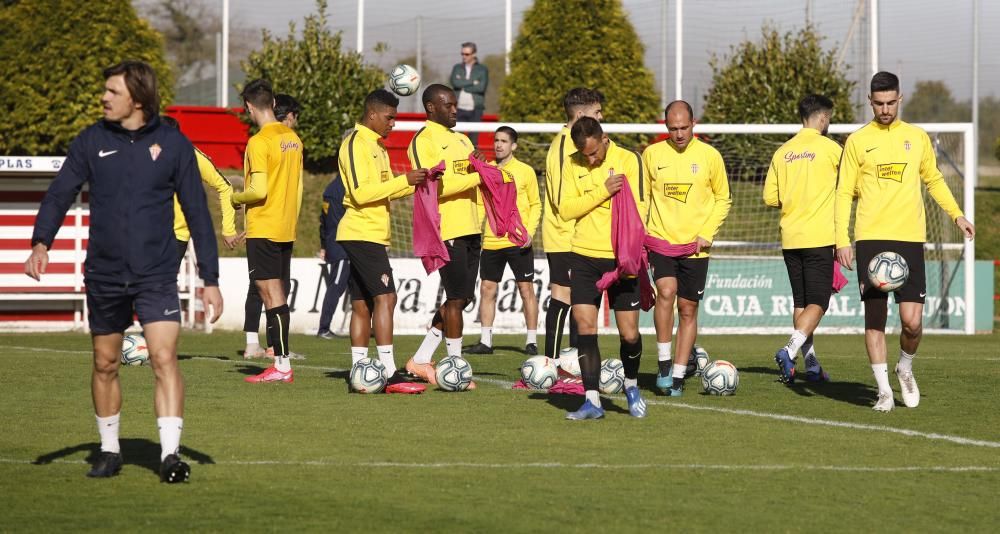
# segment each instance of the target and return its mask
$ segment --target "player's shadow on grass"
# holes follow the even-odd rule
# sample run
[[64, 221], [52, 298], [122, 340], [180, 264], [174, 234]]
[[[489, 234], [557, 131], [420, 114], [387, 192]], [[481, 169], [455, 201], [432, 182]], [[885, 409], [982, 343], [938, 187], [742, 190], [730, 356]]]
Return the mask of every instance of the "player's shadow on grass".
[[259, 364], [254, 364], [250, 363], [248, 364], [240, 365], [235, 368], [235, 371], [242, 374], [250, 376], [254, 376], [259, 374], [266, 370], [266, 367]]
[[[551, 394], [540, 392], [529, 394], [528, 398], [534, 400], [545, 400], [552, 406], [564, 412], [575, 411], [579, 409], [585, 401], [585, 397], [581, 395], [555, 394]], [[618, 405], [611, 399], [602, 396], [601, 401], [602, 407], [606, 412], [617, 413], [629, 413], [628, 410]]]
[[[161, 448], [159, 444], [146, 439], [130, 439], [120, 439], [121, 454], [124, 464], [137, 466], [148, 469], [155, 474], [159, 474]], [[94, 442], [88, 442], [40, 455], [32, 463], [36, 465], [45, 465], [80, 452], [89, 452], [85, 460], [92, 467], [97, 460], [100, 453], [100, 443]], [[207, 454], [185, 446], [180, 446], [180, 454], [185, 457], [200, 464], [215, 464], [214, 459]]]
[[877, 395], [877, 388], [870, 385], [856, 382], [843, 382], [834, 380], [830, 382], [822, 383], [809, 382], [804, 380], [797, 380], [788, 388], [799, 395], [808, 397], [815, 396], [821, 396], [859, 406], [871, 406]]
[[213, 359], [223, 361], [232, 361], [233, 359], [227, 356], [216, 356], [194, 355], [187, 355], [179, 354], [177, 357], [178, 361], [186, 360], [201, 359]]
[[350, 371], [346, 370], [339, 370], [337, 371], [328, 371], [324, 373], [325, 377], [332, 379], [344, 381], [346, 383], [348, 382], [349, 378]]

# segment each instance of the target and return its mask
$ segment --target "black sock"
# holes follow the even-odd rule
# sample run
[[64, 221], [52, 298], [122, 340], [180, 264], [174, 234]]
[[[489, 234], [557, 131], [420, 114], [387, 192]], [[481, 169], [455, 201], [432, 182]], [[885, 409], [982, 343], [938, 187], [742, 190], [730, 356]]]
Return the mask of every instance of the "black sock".
[[569, 347], [578, 347], [579, 339], [579, 330], [575, 315], [570, 312], [569, 318], [569, 322], [570, 326], [569, 331]]
[[545, 338], [545, 355], [550, 358], [558, 358], [561, 345], [563, 328], [570, 308], [570, 306], [564, 302], [552, 299], [546, 313], [545, 322], [546, 331]]
[[681, 377], [683, 378], [674, 377], [673, 380], [672, 385], [672, 389], [683, 390], [684, 388], [685, 382], [685, 378]]
[[634, 342], [629, 343], [622, 339], [620, 343], [620, 356], [624, 369], [624, 375], [626, 379], [637, 379], [639, 370], [642, 350], [642, 339], [641, 336]]
[[598, 389], [601, 361], [597, 334], [593, 335], [580, 335], [578, 340], [579, 360], [584, 389], [588, 391]]
[[289, 349], [288, 343], [289, 339], [289, 308], [287, 304], [265, 311], [267, 319], [267, 328], [269, 340], [274, 342], [273, 346], [275, 357], [289, 355]]
[[671, 376], [672, 370], [672, 360], [658, 360], [658, 368], [659, 376], [667, 377]]

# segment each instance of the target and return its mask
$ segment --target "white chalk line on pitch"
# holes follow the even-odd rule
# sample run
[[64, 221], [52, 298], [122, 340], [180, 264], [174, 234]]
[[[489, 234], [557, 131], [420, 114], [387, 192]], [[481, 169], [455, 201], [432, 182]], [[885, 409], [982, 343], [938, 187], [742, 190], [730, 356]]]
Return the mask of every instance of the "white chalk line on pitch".
[[[268, 466], [307, 466], [330, 467], [427, 469], [440, 469], [463, 468], [488, 470], [499, 469], [556, 469], [663, 470], [748, 471], [809, 471], [893, 473], [926, 472], [961, 473], [970, 472], [1000, 472], [1000, 467], [984, 466], [859, 466], [791, 464], [758, 465], [752, 464], [620, 464], [543, 462], [533, 463], [433, 462], [429, 463], [409, 462], [346, 462], [315, 460], [222, 460], [209, 463], [203, 465]], [[8, 458], [0, 458], [0, 464], [35, 464], [30, 460], [23, 460]], [[59, 459], [48, 463], [80, 465], [89, 464], [84, 460], [67, 460]]]
[[[647, 405], [705, 411], [735, 415], [739, 415], [812, 425], [891, 433], [920, 438], [950, 442], [956, 444], [992, 448], [1000, 448], [1000, 442], [967, 438], [958, 436], [885, 426], [823, 419], [751, 410], [694, 405], [678, 402], [669, 402], [652, 399], [646, 399]], [[255, 360], [233, 360], [207, 356], [194, 356], [191, 360], [209, 361], [221, 363], [247, 363]], [[479, 377], [477, 381], [496, 385], [509, 390], [514, 383], [510, 381]], [[347, 372], [347, 369], [331, 367], [303, 365], [299, 364], [295, 368], [334, 372]], [[624, 400], [621, 395], [609, 396], [618, 400]]]

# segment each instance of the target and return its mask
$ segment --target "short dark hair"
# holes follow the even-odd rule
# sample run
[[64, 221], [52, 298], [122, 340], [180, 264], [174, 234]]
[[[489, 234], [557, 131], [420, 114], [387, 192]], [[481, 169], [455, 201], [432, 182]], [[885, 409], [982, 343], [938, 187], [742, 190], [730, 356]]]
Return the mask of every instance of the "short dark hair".
[[691, 105], [687, 101], [681, 100], [676, 100], [671, 102], [665, 107], [664, 111], [664, 115], [665, 119], [671, 108], [676, 105], [681, 105], [686, 108], [687, 112], [689, 113], [689, 117], [693, 120], [694, 118], [693, 109]]
[[477, 52], [477, 47], [475, 43], [473, 42], [464, 42], [461, 44], [461, 48], [471, 48], [474, 54]]
[[500, 126], [494, 133], [506, 133], [510, 137], [512, 142], [516, 143], [518, 139], [518, 134], [516, 130], [509, 126]]
[[568, 121], [572, 119], [577, 109], [584, 106], [589, 106], [597, 104], [603, 104], [605, 100], [604, 96], [599, 90], [582, 87], [577, 87], [569, 90], [564, 97], [563, 104], [565, 113]]
[[577, 149], [581, 150], [588, 138], [599, 139], [603, 136], [604, 132], [599, 121], [590, 117], [582, 117], [576, 121], [571, 129], [571, 137]]
[[422, 102], [426, 107], [426, 104], [433, 101], [439, 94], [446, 93], [453, 93], [452, 89], [444, 85], [435, 83], [427, 86], [422, 94]]
[[255, 79], [245, 85], [240, 95], [244, 102], [252, 104], [255, 108], [260, 109], [271, 108], [275, 101], [273, 89], [269, 81], [262, 79]]
[[142, 110], [146, 121], [159, 114], [160, 108], [160, 97], [158, 93], [157, 77], [152, 67], [148, 64], [141, 61], [127, 60], [105, 69], [103, 73], [105, 80], [118, 75], [124, 75], [124, 81], [133, 101], [139, 104]]
[[870, 94], [874, 94], [875, 92], [892, 91], [899, 92], [899, 78], [894, 74], [885, 71], [881, 71], [872, 76], [870, 87]]
[[160, 118], [161, 123], [165, 124], [175, 129], [180, 130], [179, 122], [174, 117], [166, 115], [162, 115]]
[[817, 114], [823, 112], [831, 112], [833, 109], [833, 101], [824, 95], [810, 94], [801, 99], [798, 104], [798, 113], [801, 120], [805, 121]]
[[278, 121], [284, 121], [289, 113], [299, 116], [301, 109], [299, 102], [289, 95], [285, 94], [275, 94], [274, 99], [275, 104], [274, 107], [275, 116]]
[[369, 93], [364, 100], [364, 110], [365, 114], [373, 110], [377, 107], [398, 107], [399, 99], [388, 90], [380, 88]]

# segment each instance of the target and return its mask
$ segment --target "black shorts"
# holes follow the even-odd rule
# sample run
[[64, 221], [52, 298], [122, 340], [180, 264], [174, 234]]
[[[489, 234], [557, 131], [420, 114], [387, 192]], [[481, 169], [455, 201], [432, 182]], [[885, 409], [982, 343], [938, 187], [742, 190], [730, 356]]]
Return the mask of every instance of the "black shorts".
[[823, 247], [788, 249], [782, 251], [791, 286], [795, 308], [804, 308], [809, 305], [818, 305], [825, 311], [828, 307], [830, 298], [832, 294], [834, 251], [834, 245]]
[[[602, 295], [597, 288], [597, 283], [605, 273], [616, 269], [615, 259], [594, 258], [570, 252], [571, 278], [571, 301], [573, 305], [582, 304], [600, 307]], [[640, 294], [638, 277], [628, 279], [620, 279], [609, 287], [607, 291], [611, 309], [618, 311], [636, 311], [640, 309]]]
[[707, 276], [709, 258], [678, 258], [666, 256], [650, 251], [649, 256], [649, 262], [651, 266], [654, 281], [664, 277], [673, 277], [677, 279], [677, 295], [687, 300], [694, 301], [700, 301], [703, 297]]
[[133, 313], [137, 315], [141, 324], [163, 321], [181, 322], [180, 304], [176, 279], [157, 282], [143, 282], [126, 284], [88, 280], [85, 285], [88, 310], [88, 319], [91, 332], [97, 335], [121, 333], [133, 324]]
[[459, 237], [444, 241], [450, 257], [449, 262], [439, 270], [442, 285], [448, 300], [466, 300], [474, 298], [481, 253], [482, 236], [478, 234]]
[[908, 280], [894, 292], [896, 302], [909, 302], [924, 303], [926, 292], [926, 279], [924, 261], [924, 244], [917, 242], [909, 242], [885, 240], [861, 240], [856, 242], [856, 268], [862, 301], [887, 299], [889, 294], [872, 286], [868, 280], [867, 269], [869, 262], [878, 254], [885, 251], [892, 251], [902, 256], [907, 263], [909, 271]]
[[573, 253], [567, 252], [546, 253], [548, 261], [549, 271], [549, 279], [550, 283], [566, 287], [571, 287], [570, 270], [570, 258]]
[[262, 238], [247, 238], [246, 243], [249, 274], [250, 279], [255, 281], [277, 279], [284, 280], [290, 278], [290, 264], [294, 242], [277, 242]]
[[379, 295], [392, 293], [396, 291], [392, 269], [389, 260], [386, 246], [378, 243], [362, 241], [341, 241], [340, 244], [346, 252], [350, 263], [349, 289], [352, 300], [370, 300]]
[[484, 281], [501, 282], [506, 266], [509, 265], [517, 282], [531, 282], [534, 278], [534, 264], [532, 247], [521, 248], [516, 246], [495, 250], [483, 250], [481, 255], [480, 270], [480, 278]]

